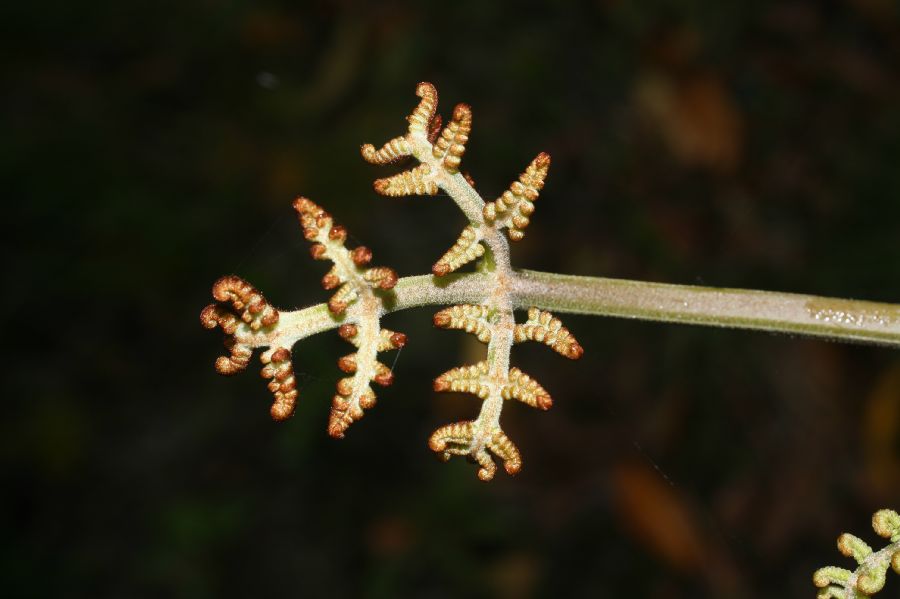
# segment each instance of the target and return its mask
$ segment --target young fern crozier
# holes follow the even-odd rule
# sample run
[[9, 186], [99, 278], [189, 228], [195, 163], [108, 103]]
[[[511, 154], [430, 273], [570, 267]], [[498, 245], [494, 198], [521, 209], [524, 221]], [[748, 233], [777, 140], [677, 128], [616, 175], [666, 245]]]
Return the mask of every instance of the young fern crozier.
[[813, 577], [813, 582], [819, 589], [818, 599], [857, 599], [866, 598], [881, 590], [885, 586], [887, 570], [891, 568], [900, 575], [900, 514], [892, 510], [884, 509], [875, 513], [872, 519], [872, 526], [876, 533], [889, 541], [888, 545], [879, 550], [875, 551], [859, 538], [849, 533], [844, 533], [838, 538], [837, 545], [840, 552], [847, 557], [852, 557], [859, 566], [853, 571], [838, 567], [825, 567], [816, 571]]
[[[332, 404], [327, 433], [338, 438], [377, 401], [370, 385], [390, 385], [394, 379], [391, 370], [378, 360], [379, 353], [403, 347], [406, 336], [381, 327], [381, 318], [395, 311], [426, 305], [446, 306], [433, 316], [436, 327], [466, 331], [488, 346], [484, 361], [454, 367], [434, 379], [434, 390], [471, 393], [483, 401], [475, 419], [443, 425], [430, 436], [429, 447], [444, 459], [463, 454], [479, 465], [478, 478], [486, 481], [494, 478], [497, 458], [510, 475], [522, 468], [521, 453], [499, 424], [503, 407], [511, 399], [544, 411], [552, 406], [551, 396], [539, 382], [509, 363], [512, 345], [528, 341], [540, 342], [567, 359], [579, 359], [585, 350], [552, 311], [775, 331], [900, 347], [900, 306], [793, 294], [676, 285], [555, 274], [512, 269], [509, 242], [522, 240], [532, 218], [551, 163], [549, 154], [540, 152], [501, 196], [487, 203], [476, 191], [471, 177], [459, 170], [473, 122], [470, 106], [458, 103], [445, 127], [437, 111], [438, 95], [433, 85], [421, 82], [415, 90], [420, 101], [409, 117], [407, 132], [377, 148], [369, 143], [361, 147], [362, 157], [371, 164], [387, 165], [412, 156], [418, 163], [414, 168], [374, 181], [375, 192], [387, 196], [447, 194], [469, 220], [454, 243], [433, 265], [431, 274], [399, 278], [391, 268], [368, 266], [373, 254], [366, 247], [345, 248], [347, 233], [324, 210], [306, 198], [298, 198], [293, 205], [314, 258], [334, 263], [321, 282], [325, 289], [335, 290], [329, 302], [294, 311], [277, 311], [252, 285], [235, 276], [222, 277], [212, 288], [217, 303], [204, 308], [200, 320], [206, 328], [222, 328], [231, 355], [218, 358], [215, 369], [226, 375], [245, 369], [255, 348], [262, 348], [263, 375], [274, 397], [271, 416], [280, 421], [292, 415], [298, 397], [291, 361], [291, 348], [300, 339], [334, 328], [358, 350], [337, 360], [347, 377], [340, 379]], [[514, 311], [527, 309], [527, 319], [517, 323]], [[474, 262], [474, 272], [456, 272]]]

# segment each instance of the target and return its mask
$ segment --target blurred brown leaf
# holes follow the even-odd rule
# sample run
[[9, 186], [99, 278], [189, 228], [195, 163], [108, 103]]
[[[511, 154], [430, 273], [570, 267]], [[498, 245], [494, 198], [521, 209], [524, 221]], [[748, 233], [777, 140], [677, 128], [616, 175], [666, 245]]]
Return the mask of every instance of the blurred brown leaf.
[[269, 10], [259, 9], [246, 16], [241, 26], [240, 37], [249, 47], [276, 47], [283, 44], [295, 43], [305, 37], [305, 31], [300, 21], [287, 14]]
[[678, 77], [660, 72], [649, 72], [640, 78], [636, 87], [636, 102], [676, 158], [686, 165], [702, 167], [729, 173], [734, 170], [740, 159], [742, 140], [742, 123], [740, 114], [720, 78], [709, 73], [699, 73]]
[[872, 492], [885, 496], [895, 495], [900, 482], [900, 458], [897, 451], [900, 446], [900, 362], [888, 368], [879, 379], [866, 399], [861, 426], [861, 435], [865, 456], [865, 479], [864, 486]]
[[519, 599], [534, 596], [537, 582], [540, 572], [541, 561], [534, 554], [523, 552], [513, 552], [502, 557], [491, 566], [490, 577], [492, 584], [494, 596], [506, 599]]
[[617, 510], [622, 519], [637, 538], [654, 553], [683, 572], [696, 573], [701, 569], [708, 549], [692, 513], [678, 493], [657, 473], [643, 464], [625, 462], [617, 465], [611, 473]]
[[372, 520], [367, 532], [367, 539], [370, 550], [373, 554], [381, 556], [399, 554], [407, 551], [415, 540], [415, 531], [408, 519], [400, 515], [388, 514]]
[[633, 534], [636, 539], [660, 558], [686, 574], [705, 579], [720, 597], [723, 592], [733, 597], [735, 589], [739, 588], [737, 572], [725, 548], [713, 539], [698, 519], [696, 512], [684, 496], [648, 465], [634, 461], [624, 461], [613, 467], [611, 473], [611, 480], [614, 496], [614, 509], [618, 512], [618, 517]]

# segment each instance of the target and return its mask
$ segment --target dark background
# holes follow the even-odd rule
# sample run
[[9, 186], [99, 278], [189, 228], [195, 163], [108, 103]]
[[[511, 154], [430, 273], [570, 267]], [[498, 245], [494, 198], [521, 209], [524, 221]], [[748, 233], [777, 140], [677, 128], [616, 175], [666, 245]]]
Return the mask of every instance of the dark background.
[[[811, 573], [820, 565], [852, 565], [833, 548], [838, 533], [849, 530], [874, 543], [868, 517], [879, 507], [900, 507], [900, 352], [757, 333], [571, 316], [563, 319], [587, 350], [580, 363], [567, 362], [541, 347], [516, 347], [513, 360], [552, 392], [557, 404], [546, 414], [513, 404], [504, 411], [504, 427], [524, 453], [524, 470], [485, 485], [463, 459], [439, 465], [425, 445], [434, 427], [478, 413], [475, 397], [433, 394], [430, 379], [484, 351], [463, 334], [432, 330], [429, 308], [391, 315], [385, 323], [411, 338], [396, 363], [396, 385], [379, 393], [379, 404], [338, 443], [324, 433], [338, 358], [349, 347], [330, 332], [293, 348], [302, 396], [294, 419], [275, 425], [257, 364], [231, 380], [213, 373], [222, 335], [202, 330], [197, 317], [217, 276], [233, 273], [252, 281], [277, 307], [299, 307], [328, 298], [318, 285], [324, 266], [310, 260], [289, 203], [300, 192], [322, 204], [383, 262], [405, 275], [425, 272], [457, 236], [463, 218], [446, 197], [386, 199], [373, 194], [370, 181], [391, 171], [362, 163], [357, 147], [402, 134], [418, 80], [437, 84], [445, 116], [459, 100], [474, 106], [474, 128], [464, 162], [488, 200], [498, 195], [539, 150], [551, 152], [554, 164], [526, 239], [513, 250], [516, 266], [578, 274], [787, 291], [897, 302], [900, 298], [900, 10], [892, 0], [713, 2], [402, 3], [396, 2], [59, 2], [5, 2], [0, 17], [3, 204], [7, 255], [2, 306], [7, 351], [2, 429], [2, 595], [55, 597], [495, 596], [812, 597]], [[891, 574], [883, 596], [897, 597], [900, 582]]]

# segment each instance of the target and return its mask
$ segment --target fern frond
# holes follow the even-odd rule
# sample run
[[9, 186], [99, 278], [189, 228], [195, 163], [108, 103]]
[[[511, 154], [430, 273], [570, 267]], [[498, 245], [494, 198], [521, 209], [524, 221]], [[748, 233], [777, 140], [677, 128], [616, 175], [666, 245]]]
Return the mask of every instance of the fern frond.
[[400, 160], [412, 154], [412, 148], [405, 136], [398, 136], [384, 144], [380, 149], [376, 149], [372, 144], [364, 144], [361, 148], [361, 153], [364, 159], [371, 164], [386, 165]]
[[375, 191], [381, 195], [393, 197], [412, 195], [434, 195], [438, 193], [438, 186], [432, 178], [432, 170], [430, 165], [424, 163], [412, 169], [393, 176], [376, 180], [373, 185]]
[[344, 324], [339, 327], [339, 335], [359, 350], [338, 359], [338, 366], [343, 372], [354, 375], [340, 379], [336, 388], [337, 393], [333, 398], [328, 427], [329, 436], [341, 439], [351, 424], [362, 417], [365, 410], [374, 406], [377, 398], [369, 385], [373, 382], [382, 386], [390, 386], [394, 379], [392, 370], [375, 358], [378, 353], [401, 348], [406, 344], [406, 338], [404, 334], [381, 328], [378, 320], [369, 320], [354, 324]]
[[467, 455], [479, 465], [478, 478], [483, 481], [489, 481], [494, 477], [497, 467], [487, 451], [491, 452], [503, 461], [505, 470], [510, 474], [516, 474], [521, 468], [521, 457], [518, 449], [499, 427], [495, 427], [483, 434], [479, 434], [478, 426], [472, 421], [463, 421], [444, 426], [434, 431], [429, 440], [429, 447], [445, 461], [453, 455]]
[[432, 272], [437, 276], [443, 276], [484, 255], [485, 249], [481, 242], [481, 233], [469, 224], [463, 230], [455, 243], [432, 267]]
[[433, 157], [441, 160], [446, 171], [452, 174], [458, 173], [458, 168], [465, 150], [465, 145], [472, 127], [472, 115], [471, 108], [466, 104], [458, 104], [454, 109], [453, 118], [443, 130], [433, 146]]
[[439, 392], [449, 391], [471, 393], [485, 400], [490, 393], [490, 386], [487, 381], [488, 365], [487, 361], [481, 361], [473, 365], [457, 367], [450, 370], [437, 377], [434, 382], [434, 391]]
[[477, 339], [483, 343], [488, 343], [491, 338], [491, 324], [490, 317], [491, 311], [487, 306], [463, 304], [450, 307], [436, 313], [433, 318], [434, 325], [440, 328], [462, 330], [475, 335]]
[[201, 323], [207, 328], [221, 327], [227, 336], [225, 342], [231, 356], [220, 356], [216, 362], [216, 370], [221, 374], [232, 375], [244, 370], [249, 363], [254, 348], [270, 346], [269, 350], [263, 352], [260, 357], [263, 364], [261, 376], [270, 380], [268, 387], [275, 397], [269, 413], [274, 420], [284, 420], [292, 415], [297, 398], [296, 381], [293, 374], [290, 350], [275, 343], [278, 337], [279, 312], [267, 302], [263, 295], [250, 284], [238, 277], [230, 276], [218, 280], [213, 287], [213, 297], [222, 302], [230, 302], [235, 310], [240, 311], [240, 318], [220, 305], [210, 304], [201, 313]]
[[213, 286], [212, 293], [214, 298], [221, 302], [230, 302], [235, 309], [241, 312], [240, 319], [253, 330], [257, 330], [263, 327], [275, 324], [278, 320], [278, 312], [267, 301], [264, 296], [249, 283], [236, 276], [229, 276], [219, 279]]
[[415, 135], [428, 136], [431, 124], [436, 112], [438, 101], [438, 95], [436, 89], [431, 83], [426, 82], [422, 82], [417, 85], [416, 94], [421, 100], [408, 118], [409, 126], [408, 128], [410, 135]]
[[517, 368], [513, 367], [509, 371], [507, 383], [503, 385], [501, 394], [504, 399], [516, 399], [527, 405], [544, 410], [548, 410], [552, 405], [552, 399], [545, 389], [533, 379]]
[[[293, 202], [313, 258], [334, 263], [322, 279], [323, 287], [334, 292], [327, 303], [289, 312], [276, 310], [253, 286], [238, 277], [223, 277], [212, 287], [216, 303], [201, 311], [201, 323], [206, 328], [222, 328], [230, 355], [218, 357], [216, 367], [221, 374], [233, 374], [246, 368], [255, 349], [262, 349], [263, 374], [274, 397], [272, 417], [282, 419], [292, 414], [298, 394], [290, 356], [294, 342], [332, 327], [358, 350], [338, 360], [339, 367], [348, 375], [338, 381], [327, 431], [340, 437], [376, 400], [371, 384], [389, 385], [394, 380], [390, 370], [376, 356], [405, 345], [405, 335], [381, 328], [381, 317], [393, 311], [424, 305], [451, 306], [434, 315], [435, 326], [470, 332], [487, 345], [486, 360], [453, 369], [436, 378], [435, 390], [464, 391], [482, 398], [481, 409], [476, 419], [439, 428], [429, 444], [443, 456], [467, 455], [480, 465], [479, 479], [490, 480], [497, 468], [491, 455], [502, 459], [508, 473], [515, 473], [522, 467], [520, 452], [499, 427], [504, 403], [511, 398], [542, 410], [553, 405], [548, 391], [509, 362], [512, 345], [529, 340], [545, 344], [567, 358], [578, 359], [584, 352], [577, 340], [553, 315], [538, 308], [597, 315], [616, 315], [669, 322], [741, 327], [900, 346], [900, 305], [743, 290], [698, 288], [514, 270], [508, 241], [523, 238], [549, 170], [550, 156], [541, 152], [498, 199], [485, 203], [469, 173], [459, 171], [472, 126], [472, 109], [466, 104], [458, 104], [445, 127], [437, 113], [438, 94], [433, 84], [422, 82], [415, 88], [419, 101], [409, 117], [407, 131], [377, 148], [370, 143], [360, 147], [364, 160], [381, 166], [410, 156], [420, 163], [412, 169], [375, 181], [375, 191], [388, 196], [435, 195], [439, 192], [453, 200], [468, 220], [456, 243], [431, 268], [438, 278], [478, 260], [478, 272], [437, 279], [433, 276], [406, 277], [401, 284], [392, 268], [370, 265], [372, 252], [364, 246], [346, 249], [347, 231], [306, 197]], [[828, 567], [815, 574], [823, 596], [857, 597], [880, 590], [888, 566], [900, 571], [900, 516], [896, 512], [880, 511], [872, 525], [892, 544], [876, 552], [852, 534], [840, 537], [840, 551], [856, 559], [859, 567], [854, 572]], [[530, 305], [528, 321], [516, 325], [513, 311]]]
[[264, 366], [261, 371], [262, 378], [271, 379], [267, 386], [274, 396], [274, 402], [271, 407], [270, 413], [273, 419], [277, 421], [285, 420], [293, 414], [298, 394], [291, 359], [291, 353], [289, 349], [280, 347], [271, 349], [260, 355]]
[[260, 337], [278, 323], [280, 313], [267, 302], [264, 296], [249, 283], [236, 276], [226, 276], [217, 280], [212, 289], [213, 298], [221, 302], [229, 302], [240, 315], [236, 315], [222, 306], [210, 304], [201, 311], [201, 322], [204, 327], [210, 329], [220, 327], [226, 335], [225, 343], [231, 356], [221, 356], [216, 360], [215, 367], [220, 374], [229, 375], [236, 374], [246, 368], [252, 355], [253, 348], [260, 346], [258, 342]]
[[500, 428], [495, 428], [487, 444], [488, 449], [504, 462], [504, 468], [508, 474], [513, 475], [519, 472], [522, 465], [521, 454], [516, 446], [506, 435]]
[[512, 183], [509, 188], [497, 200], [485, 204], [483, 214], [485, 221], [507, 229], [507, 236], [514, 241], [521, 240], [524, 236], [524, 230], [530, 222], [530, 216], [534, 211], [534, 201], [536, 201], [542, 188], [549, 169], [550, 161], [549, 154], [542, 152], [530, 163], [525, 172], [520, 175], [518, 181]]
[[344, 246], [348, 233], [344, 227], [334, 224], [332, 217], [320, 207], [307, 198], [299, 197], [294, 202], [294, 208], [297, 213], [306, 239], [313, 242], [310, 251], [313, 258], [319, 260], [331, 260], [334, 265], [322, 280], [322, 286], [327, 290], [338, 288], [328, 303], [329, 309], [335, 314], [342, 314], [349, 305], [358, 299], [362, 290], [377, 287], [381, 289], [390, 289], [397, 283], [397, 276], [393, 269], [386, 267], [364, 267], [371, 261], [372, 253], [367, 247], [361, 246], [351, 251]]
[[821, 568], [814, 573], [813, 584], [820, 589], [817, 597], [824, 598], [852, 599], [867, 598], [883, 589], [886, 579], [886, 575], [889, 567], [900, 575], [900, 514], [892, 510], [884, 509], [875, 513], [872, 519], [872, 527], [879, 536], [889, 539], [890, 544], [877, 552], [859, 538], [849, 533], [842, 534], [837, 541], [838, 550], [845, 556], [853, 558], [859, 564], [855, 571], [831, 566]]
[[533, 307], [528, 310], [528, 319], [525, 323], [516, 325], [514, 331], [514, 341], [518, 343], [529, 341], [535, 341], [548, 346], [561, 355], [570, 359], [579, 359], [583, 354], [583, 348], [560, 321], [549, 312]]
[[[377, 344], [377, 352], [383, 352], [401, 348], [406, 345], [407, 338], [405, 334], [392, 331], [382, 327], [379, 332], [379, 336]], [[338, 329], [339, 335], [345, 340], [357, 347], [361, 347], [361, 341], [359, 337], [359, 327], [355, 324], [343, 324]]]

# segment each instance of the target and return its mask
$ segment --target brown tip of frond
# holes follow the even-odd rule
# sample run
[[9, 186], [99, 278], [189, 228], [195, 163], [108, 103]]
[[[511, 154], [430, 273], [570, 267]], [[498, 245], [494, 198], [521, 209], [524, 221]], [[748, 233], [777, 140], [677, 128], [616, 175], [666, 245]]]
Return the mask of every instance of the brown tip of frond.
[[332, 222], [331, 215], [319, 206], [307, 198], [301, 196], [294, 199], [292, 206], [297, 213], [297, 215], [305, 238], [310, 241], [318, 239], [319, 243], [325, 240], [318, 237], [322, 231], [332, 226]]
[[343, 313], [351, 303], [357, 299], [358, 293], [355, 287], [349, 283], [343, 283], [332, 296], [327, 303], [329, 309], [332, 313], [337, 315]]
[[488, 319], [491, 310], [486, 306], [463, 304], [446, 308], [436, 313], [433, 318], [435, 326], [448, 329], [462, 330], [474, 335], [483, 343], [488, 343], [492, 335], [492, 326]]
[[356, 266], [362, 267], [368, 264], [372, 258], [372, 251], [365, 246], [360, 246], [351, 251], [351, 258]]
[[472, 177], [470, 173], [466, 171], [462, 173], [464, 178], [469, 185], [474, 188], [476, 185], [474, 178]]
[[409, 131], [412, 135], [417, 133], [422, 135], [427, 136], [430, 123], [434, 117], [436, 111], [438, 100], [438, 95], [436, 89], [431, 83], [426, 82], [422, 82], [417, 85], [416, 94], [421, 100], [408, 118], [409, 124]]
[[352, 394], [354, 378], [350, 377], [339, 379], [339, 380], [336, 384], [336, 389], [338, 394], [344, 397], [348, 397]]
[[390, 336], [390, 342], [393, 348], [400, 348], [404, 347], [407, 341], [407, 337], [405, 334], [397, 332], [399, 333], [392, 333]]
[[249, 363], [253, 351], [241, 345], [236, 344], [231, 347], [231, 356], [220, 356], [215, 363], [215, 370], [222, 375], [233, 375], [244, 370]]
[[342, 357], [338, 359], [337, 363], [340, 370], [351, 375], [357, 371], [357, 354], [353, 353]]
[[431, 175], [431, 168], [427, 163], [423, 163], [410, 170], [405, 171], [393, 176], [376, 180], [372, 185], [377, 194], [392, 197], [412, 195], [434, 195], [438, 193], [438, 187]]
[[434, 314], [433, 318], [433, 322], [434, 326], [441, 328], [448, 328], [451, 322], [451, 317], [448, 310], [442, 310]]
[[[545, 171], [548, 169], [551, 162], [551, 158], [549, 154], [545, 152], [540, 152], [534, 160], [532, 164], [534, 165], [536, 169]], [[543, 178], [545, 177], [545, 173], [541, 178], [540, 184], [543, 185]]]
[[322, 209], [309, 199], [302, 196], [297, 196], [293, 201], [292, 205], [295, 211], [299, 214], [309, 214], [315, 212], [322, 211]]
[[334, 294], [327, 303], [330, 311], [335, 314], [340, 314], [344, 312], [350, 304], [358, 298], [358, 292], [356, 286], [349, 283], [344, 283]]
[[325, 210], [307, 198], [300, 196], [293, 201], [293, 207], [296, 212], [305, 236], [309, 241], [318, 236], [320, 230], [331, 224], [331, 217]]
[[334, 439], [343, 439], [345, 435], [345, 431], [349, 428], [349, 424], [345, 424], [340, 418], [340, 415], [335, 415], [335, 413], [332, 409], [327, 430], [327, 434]]
[[392, 289], [398, 281], [398, 277], [395, 271], [388, 267], [374, 267], [365, 271], [363, 278], [367, 281], [375, 284], [380, 288], [385, 290]]
[[479, 469], [477, 475], [478, 479], [483, 482], [489, 482], [495, 477], [496, 467], [492, 461], [488, 464], [483, 464]]
[[372, 380], [376, 383], [382, 386], [389, 386], [393, 385], [394, 377], [392, 373], [385, 373], [387, 374], [376, 375]]
[[267, 386], [274, 396], [274, 401], [270, 409], [270, 416], [277, 421], [281, 421], [290, 417], [294, 411], [298, 394], [291, 361], [291, 352], [285, 348], [278, 348], [273, 351], [264, 353], [261, 357], [264, 366], [261, 371], [262, 378], [271, 379]]
[[450, 272], [450, 268], [448, 264], [439, 262], [432, 266], [432, 273], [436, 276], [440, 277], [445, 275]]
[[333, 225], [330, 229], [328, 233], [328, 238], [333, 241], [340, 243], [342, 243], [346, 240], [347, 234], [346, 228], [341, 225]]
[[326, 290], [330, 290], [335, 288], [341, 284], [341, 278], [332, 270], [324, 275], [321, 281], [322, 288]]
[[331, 297], [327, 303], [328, 310], [335, 315], [339, 315], [346, 311], [347, 307], [349, 306], [348, 302], [340, 300], [339, 298]]
[[352, 423], [362, 418], [364, 414], [364, 409], [368, 409], [374, 406], [376, 402], [375, 395], [368, 387], [360, 393], [359, 397], [355, 399], [350, 396], [353, 389], [353, 378], [344, 378], [337, 383], [337, 393], [333, 398], [327, 431], [329, 435], [335, 438], [343, 438], [346, 431]]
[[375, 367], [376, 372], [372, 380], [376, 383], [382, 386], [391, 386], [394, 380], [394, 376], [390, 369], [385, 365], [377, 361]]
[[[381, 352], [390, 351], [401, 348], [407, 343], [407, 337], [405, 334], [393, 331], [382, 327], [379, 332], [379, 337], [377, 343], [376, 351]], [[356, 344], [356, 339], [352, 341]]]
[[453, 116], [453, 120], [459, 122], [461, 126], [470, 125], [472, 115], [471, 106], [465, 103], [459, 103], [454, 107]]
[[320, 243], [315, 243], [310, 246], [310, 254], [313, 259], [318, 260], [322, 260], [327, 259], [326, 255], [327, 249], [325, 245]]
[[270, 409], [270, 415], [273, 420], [278, 422], [286, 420], [292, 416], [294, 412], [294, 402], [286, 403], [275, 402]]
[[218, 305], [214, 304], [209, 304], [201, 312], [200, 317], [201, 323], [204, 328], [213, 329], [217, 326], [220, 326], [226, 334], [233, 334], [238, 326], [239, 322], [235, 315]]
[[358, 329], [357, 325], [353, 324], [342, 324], [338, 329], [339, 336], [348, 341], [354, 339], [358, 333]]
[[564, 355], [572, 360], [576, 360], [581, 358], [584, 352], [584, 350], [582, 346], [576, 342], [572, 344], [572, 345], [568, 352]]
[[487, 445], [488, 449], [504, 462], [504, 468], [509, 475], [515, 475], [521, 470], [522, 462], [521, 455], [517, 447], [507, 436], [503, 431], [498, 428], [494, 432], [491, 439]]

